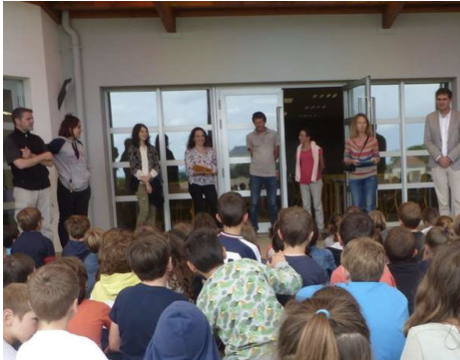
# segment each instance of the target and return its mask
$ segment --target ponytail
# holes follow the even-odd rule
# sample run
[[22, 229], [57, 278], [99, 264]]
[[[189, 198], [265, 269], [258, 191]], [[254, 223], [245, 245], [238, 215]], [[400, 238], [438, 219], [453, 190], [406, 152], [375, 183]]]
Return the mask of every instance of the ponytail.
[[327, 310], [322, 309], [317, 311], [315, 315], [307, 322], [302, 332], [296, 354], [294, 360], [302, 360], [306, 359], [311, 360], [339, 360], [339, 352], [336, 338], [330, 323], [329, 314]]

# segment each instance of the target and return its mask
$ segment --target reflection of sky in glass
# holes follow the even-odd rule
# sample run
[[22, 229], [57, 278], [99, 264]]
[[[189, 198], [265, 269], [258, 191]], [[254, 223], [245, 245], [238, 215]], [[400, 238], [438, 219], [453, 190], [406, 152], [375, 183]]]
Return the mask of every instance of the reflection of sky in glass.
[[440, 88], [440, 84], [414, 84], [410, 85], [404, 85], [405, 93], [405, 112], [406, 118], [420, 118], [420, 120], [425, 121], [426, 115], [434, 111], [436, 107], [435, 104], [435, 92]]
[[[399, 129], [400, 125], [396, 124], [387, 125], [383, 125], [379, 124], [377, 127], [377, 134], [383, 136], [386, 141], [386, 151], [399, 151], [400, 149], [400, 131]], [[379, 151], [385, 151], [383, 148]]]
[[365, 109], [365, 100], [364, 102], [365, 94], [365, 86], [362, 85], [352, 89], [353, 108], [351, 113], [351, 117], [361, 112], [366, 112]]
[[206, 90], [200, 90], [198, 91], [166, 91], [162, 92], [165, 121], [165, 126], [184, 126], [182, 125], [202, 126], [208, 124], [208, 95]]
[[189, 132], [169, 132], [171, 133], [167, 133], [167, 135], [169, 139], [169, 148], [172, 152], [176, 160], [184, 160], [184, 156], [186, 148], [187, 141], [190, 134]]
[[424, 129], [425, 123], [420, 123], [422, 124], [406, 124], [406, 147], [409, 148], [413, 146], [418, 146], [423, 145], [424, 147]]
[[371, 92], [372, 96], [375, 100], [375, 104], [376, 116], [377, 124], [380, 120], [399, 119], [399, 85], [372, 85]]
[[243, 124], [252, 125], [252, 117], [253, 113], [260, 111], [266, 115], [267, 119], [267, 127], [276, 130], [276, 110], [278, 103], [278, 95], [244, 95], [240, 96], [226, 96], [227, 124]]
[[232, 130], [227, 133], [228, 142], [228, 146], [230, 157], [242, 157], [249, 156], [249, 152], [247, 151], [246, 144], [246, 137], [250, 132], [250, 130]]
[[135, 91], [137, 92], [110, 92], [110, 100], [112, 120], [112, 127], [132, 127], [138, 123], [143, 123], [148, 126], [158, 126], [156, 95], [155, 91], [145, 92]]

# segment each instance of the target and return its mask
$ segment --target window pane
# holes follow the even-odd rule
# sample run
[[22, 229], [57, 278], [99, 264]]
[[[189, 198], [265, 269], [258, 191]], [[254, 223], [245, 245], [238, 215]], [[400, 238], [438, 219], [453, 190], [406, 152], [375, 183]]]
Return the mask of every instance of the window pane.
[[[112, 148], [112, 162], [129, 162], [129, 149], [132, 143], [131, 138], [131, 134], [111, 134]], [[157, 134], [150, 132], [150, 141], [153, 146], [155, 145], [155, 139]]]
[[134, 193], [131, 189], [131, 171], [129, 167], [127, 168], [118, 168], [113, 170], [114, 176], [114, 180], [115, 194], [116, 196], [129, 195], [134, 195]]
[[399, 111], [399, 85], [372, 85], [371, 90], [372, 97], [375, 99], [375, 105], [376, 119], [377, 123], [378, 123], [390, 120], [400, 120]]
[[405, 97], [405, 115], [406, 119], [417, 120], [423, 122], [428, 114], [436, 110], [435, 101], [435, 92], [443, 85], [439, 83], [434, 84], [412, 84], [404, 85]]
[[13, 179], [12, 175], [11, 170], [3, 170], [3, 202], [14, 202], [13, 193]]
[[[139, 213], [138, 204], [137, 202], [116, 202], [116, 211], [117, 221], [118, 227], [126, 229], [133, 230], [136, 228], [137, 214]], [[164, 229], [164, 220], [163, 210], [156, 210], [156, 228], [163, 232]]]
[[247, 149], [246, 144], [246, 137], [252, 130], [232, 130], [228, 132], [227, 138], [228, 140], [229, 157], [248, 157], [251, 155]]
[[400, 140], [400, 125], [396, 124], [387, 125], [383, 125], [379, 124], [377, 127], [377, 138], [379, 146], [379, 151], [401, 151]]
[[399, 206], [402, 201], [402, 195], [400, 189], [393, 190], [378, 190], [378, 200], [377, 209], [381, 211], [385, 216], [387, 222], [398, 221], [398, 216], [397, 214]]
[[208, 90], [195, 90], [193, 91], [166, 91], [162, 92], [163, 106], [165, 121], [165, 126], [203, 126], [211, 123], [211, 118], [209, 109]]
[[377, 167], [378, 174], [379, 184], [401, 183], [401, 157], [381, 157], [381, 160]]
[[186, 174], [185, 166], [167, 166], [168, 177], [169, 193], [173, 194], [180, 193], [188, 193], [188, 178]]
[[[193, 220], [193, 201], [190, 199], [183, 199], [179, 200], [170, 200], [170, 210], [171, 222], [172, 226], [180, 222], [186, 222], [191, 223]], [[208, 212], [207, 206], [205, 202], [205, 208]]]
[[424, 129], [425, 123], [421, 123], [419, 124], [406, 124], [406, 144], [407, 150], [422, 150], [426, 149], [424, 142]]
[[358, 113], [366, 113], [365, 102], [365, 87], [366, 86], [362, 85], [351, 90], [352, 102], [352, 107], [350, 115], [353, 116], [357, 114]]
[[3, 112], [4, 110], [3, 117], [3, 122], [6, 123], [13, 123], [12, 117], [13, 116], [9, 115], [13, 110], [13, 106], [12, 91], [8, 89], [4, 89], [3, 92]]
[[250, 177], [249, 173], [250, 163], [246, 163], [244, 164], [231, 164], [230, 167], [231, 191], [241, 190], [250, 190], [249, 181]]
[[142, 123], [149, 127], [158, 126], [156, 91], [134, 91], [132, 92], [112, 92], [109, 94], [110, 98], [110, 106], [111, 116], [110, 123], [112, 128], [123, 127], [134, 127], [135, 124]]
[[421, 206], [422, 210], [428, 207], [438, 208], [436, 193], [434, 188], [419, 188], [417, 189], [408, 189], [408, 201], [412, 201], [417, 203]]
[[226, 104], [227, 124], [245, 124], [252, 128], [252, 116], [254, 113], [259, 111], [264, 113], [267, 118], [267, 127], [276, 130], [276, 114], [278, 103], [278, 95], [238, 95], [234, 96], [226, 96]]
[[407, 178], [409, 183], [428, 182], [432, 182], [431, 170], [428, 165], [429, 156], [407, 156]]

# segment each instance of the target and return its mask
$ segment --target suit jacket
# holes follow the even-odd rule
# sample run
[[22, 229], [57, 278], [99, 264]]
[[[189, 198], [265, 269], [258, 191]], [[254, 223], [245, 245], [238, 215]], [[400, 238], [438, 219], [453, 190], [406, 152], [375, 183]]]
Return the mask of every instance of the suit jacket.
[[[426, 118], [425, 128], [424, 143], [430, 155], [428, 166], [432, 167], [441, 166], [435, 161], [441, 154], [442, 144], [441, 135], [441, 131], [438, 112], [436, 111], [429, 114]], [[447, 156], [451, 159], [452, 163], [451, 166], [453, 170], [460, 170], [460, 112], [451, 110], [451, 117], [448, 132], [448, 152]]]

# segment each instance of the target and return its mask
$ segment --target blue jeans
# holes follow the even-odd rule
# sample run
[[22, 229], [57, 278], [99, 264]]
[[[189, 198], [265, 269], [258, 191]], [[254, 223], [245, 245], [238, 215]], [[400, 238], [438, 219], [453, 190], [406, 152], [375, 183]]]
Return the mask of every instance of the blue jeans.
[[378, 184], [378, 180], [377, 176], [373, 176], [363, 179], [350, 179], [350, 188], [352, 196], [352, 201], [353, 205], [358, 207], [368, 213], [373, 210], [375, 210], [376, 204], [376, 195]]
[[263, 177], [250, 175], [250, 179], [251, 199], [250, 220], [255, 229], [258, 230], [259, 201], [263, 185], [265, 185], [267, 191], [267, 195], [268, 207], [270, 214], [270, 220], [272, 224], [276, 222], [278, 215], [278, 210], [276, 201], [277, 183], [277, 177]]

